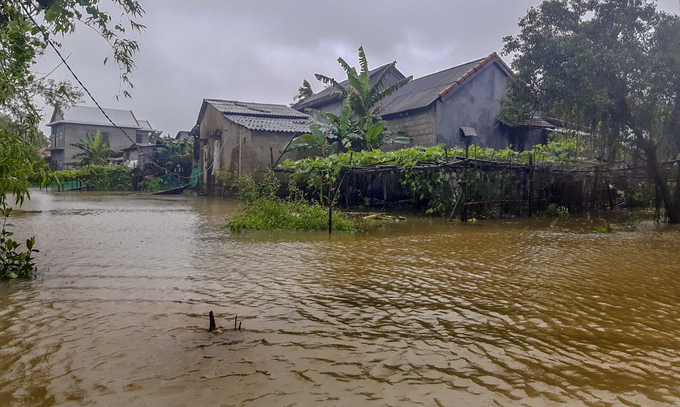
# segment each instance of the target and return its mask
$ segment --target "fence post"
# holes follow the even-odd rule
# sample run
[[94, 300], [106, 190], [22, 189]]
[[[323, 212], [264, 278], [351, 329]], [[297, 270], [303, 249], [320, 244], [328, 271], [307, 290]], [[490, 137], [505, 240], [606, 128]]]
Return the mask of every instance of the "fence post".
[[529, 159], [529, 181], [528, 179], [529, 186], [529, 217], [533, 217], [533, 196], [534, 180], [533, 175], [534, 177], [533, 164], [533, 154], [530, 154]]

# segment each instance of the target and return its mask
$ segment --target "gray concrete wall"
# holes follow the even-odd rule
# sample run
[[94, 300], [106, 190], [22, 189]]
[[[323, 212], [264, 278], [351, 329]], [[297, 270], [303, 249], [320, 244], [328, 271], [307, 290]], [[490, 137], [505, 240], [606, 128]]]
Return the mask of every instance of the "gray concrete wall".
[[500, 107], [500, 100], [506, 90], [506, 83], [507, 75], [495, 62], [485, 66], [476, 74], [462, 83], [458, 89], [450, 93], [437, 103], [436, 129], [437, 129], [435, 144], [443, 143], [450, 147], [457, 146], [463, 146], [464, 142], [460, 135], [459, 127], [474, 127], [478, 135], [472, 144], [499, 149], [507, 148], [509, 144], [508, 136], [497, 118]]
[[[261, 177], [263, 171], [271, 165], [272, 153], [274, 162], [279, 158], [280, 152], [288, 143], [294, 135], [293, 133], [251, 131], [226, 119], [214, 106], [208, 105], [200, 125], [200, 140], [201, 147], [200, 154], [202, 191], [207, 194], [221, 194], [223, 182], [212, 175], [212, 169], [205, 171], [213, 162], [214, 155], [217, 145], [221, 146], [220, 161], [220, 168], [225, 169], [239, 175], [250, 174], [257, 179]], [[282, 157], [279, 163], [288, 158], [299, 159], [309, 155], [304, 152], [289, 152]]]

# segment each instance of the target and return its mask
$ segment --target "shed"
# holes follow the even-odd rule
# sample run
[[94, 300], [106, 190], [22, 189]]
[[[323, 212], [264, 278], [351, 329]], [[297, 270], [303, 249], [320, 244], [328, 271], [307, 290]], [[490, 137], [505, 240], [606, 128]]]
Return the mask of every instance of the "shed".
[[293, 138], [309, 131], [309, 116], [285, 105], [269, 104], [212, 99], [204, 99], [197, 120], [199, 128], [200, 169], [202, 174], [200, 179], [202, 191], [210, 194], [214, 185], [219, 183], [215, 176], [218, 170], [223, 169], [238, 175], [251, 174], [256, 178], [260, 176], [263, 170], [274, 165], [276, 161], [300, 157], [299, 152], [290, 152], [280, 157], [280, 153], [290, 142]]

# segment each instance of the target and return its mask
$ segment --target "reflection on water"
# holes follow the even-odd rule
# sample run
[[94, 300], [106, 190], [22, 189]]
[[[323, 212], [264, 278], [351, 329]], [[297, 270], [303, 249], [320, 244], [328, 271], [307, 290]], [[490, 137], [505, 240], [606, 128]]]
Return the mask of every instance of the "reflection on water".
[[[680, 232], [676, 228], [644, 223], [636, 231], [596, 235], [594, 223], [515, 220], [461, 225], [418, 219], [355, 235], [302, 232], [229, 234], [222, 226], [235, 209], [234, 202], [192, 197], [155, 197], [85, 193], [37, 193], [24, 209], [39, 212], [21, 214], [13, 220], [19, 236], [37, 235], [40, 271], [36, 280], [0, 282], [0, 405], [35, 406], [70, 405], [233, 405], [274, 406], [297, 405], [551, 405], [680, 405]], [[220, 331], [207, 333], [209, 310], [214, 310]], [[242, 331], [232, 330], [235, 314], [242, 323]]]

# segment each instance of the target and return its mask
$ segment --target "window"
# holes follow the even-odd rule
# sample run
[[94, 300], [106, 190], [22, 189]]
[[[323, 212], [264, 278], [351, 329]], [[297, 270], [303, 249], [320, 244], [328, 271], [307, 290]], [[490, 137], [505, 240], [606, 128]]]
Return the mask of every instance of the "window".
[[103, 140], [108, 140], [109, 138], [109, 133], [107, 132], [100, 132], [100, 138], [103, 142]]
[[141, 144], [143, 143], [143, 133], [136, 133], [136, 143]]

